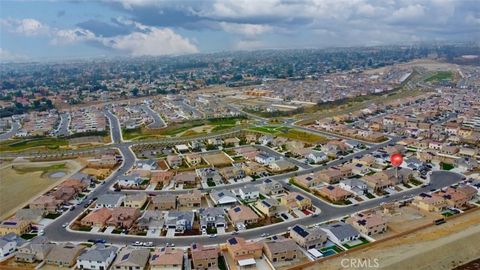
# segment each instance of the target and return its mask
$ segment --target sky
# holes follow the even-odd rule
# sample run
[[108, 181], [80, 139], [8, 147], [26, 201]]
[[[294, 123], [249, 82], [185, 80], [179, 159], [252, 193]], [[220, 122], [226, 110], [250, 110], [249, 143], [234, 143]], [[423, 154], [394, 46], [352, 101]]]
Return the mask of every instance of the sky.
[[63, 1], [57, 0], [35, 1], [7, 1], [0, 1], [0, 61], [60, 60], [96, 57], [176, 55], [238, 50], [315, 48], [407, 44], [430, 42], [480, 41], [480, 0], [245, 0], [193, 0], [189, 1], [117, 0], [89, 0]]

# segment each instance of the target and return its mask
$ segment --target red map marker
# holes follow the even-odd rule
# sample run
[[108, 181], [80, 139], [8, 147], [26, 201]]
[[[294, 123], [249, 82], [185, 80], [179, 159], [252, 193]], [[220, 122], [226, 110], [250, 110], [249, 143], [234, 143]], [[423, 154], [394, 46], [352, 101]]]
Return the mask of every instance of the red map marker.
[[403, 157], [400, 153], [396, 153], [392, 155], [391, 154], [390, 160], [392, 165], [396, 167], [399, 167], [403, 162]]

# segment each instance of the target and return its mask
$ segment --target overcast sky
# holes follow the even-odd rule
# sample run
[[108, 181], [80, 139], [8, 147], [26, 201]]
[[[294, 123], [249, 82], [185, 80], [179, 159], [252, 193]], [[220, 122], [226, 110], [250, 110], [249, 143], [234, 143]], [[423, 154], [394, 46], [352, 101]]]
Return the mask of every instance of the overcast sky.
[[245, 50], [287, 48], [320, 48], [336, 46], [362, 46], [400, 44], [408, 44], [425, 41], [480, 41], [480, 0], [431, 0], [427, 1], [391, 0], [261, 0], [157, 1], [150, 0], [86, 1], [79, 0], [70, 2], [49, 0], [45, 1], [0, 1], [0, 59], [4, 61], [54, 59], [125, 55], [135, 56], [148, 55], [175, 55], [233, 50]]

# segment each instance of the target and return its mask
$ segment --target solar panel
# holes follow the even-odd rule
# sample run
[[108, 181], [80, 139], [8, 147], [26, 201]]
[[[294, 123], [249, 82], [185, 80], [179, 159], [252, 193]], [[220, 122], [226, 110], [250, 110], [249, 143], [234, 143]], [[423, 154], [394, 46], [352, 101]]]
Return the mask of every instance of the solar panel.
[[238, 243], [236, 239], [237, 238], [232, 238], [228, 240], [229, 244], [232, 245], [236, 245]]
[[328, 186], [327, 189], [329, 190], [333, 190], [336, 188], [333, 186]]
[[311, 181], [313, 178], [309, 176], [305, 178], [307, 179], [305, 180]]
[[128, 259], [130, 254], [131, 253], [128, 253], [124, 255], [121, 260], [123, 261]]
[[298, 234], [303, 237], [305, 237], [309, 235], [310, 234], [301, 227], [299, 226], [294, 226], [292, 229]]
[[272, 180], [271, 179], [267, 179], [263, 182], [268, 183], [272, 182]]
[[301, 201], [305, 198], [303, 196], [299, 195], [297, 195], [296, 198], [298, 201]]
[[192, 249], [195, 249], [193, 250], [197, 249], [197, 244], [193, 244], [192, 247]]
[[218, 194], [219, 197], [223, 197], [224, 195], [224, 193], [222, 192]]
[[236, 207], [235, 209], [234, 207], [234, 212], [239, 212], [242, 210], [238, 207]]
[[152, 256], [152, 260], [155, 260], [160, 256], [156, 254]]
[[263, 204], [268, 207], [272, 207], [271, 206], [267, 201], [262, 201]]

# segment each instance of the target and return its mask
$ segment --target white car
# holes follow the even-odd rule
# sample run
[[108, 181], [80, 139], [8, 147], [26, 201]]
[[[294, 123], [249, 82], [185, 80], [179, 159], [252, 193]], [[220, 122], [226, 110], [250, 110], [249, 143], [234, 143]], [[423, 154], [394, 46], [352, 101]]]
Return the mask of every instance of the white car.
[[64, 228], [65, 228], [70, 224], [66, 223], [65, 223], [61, 226]]

